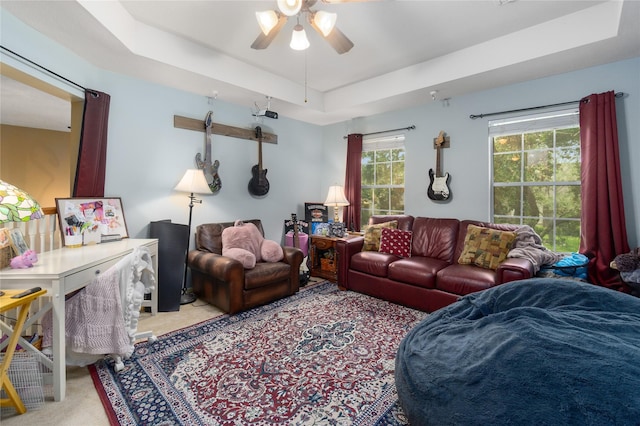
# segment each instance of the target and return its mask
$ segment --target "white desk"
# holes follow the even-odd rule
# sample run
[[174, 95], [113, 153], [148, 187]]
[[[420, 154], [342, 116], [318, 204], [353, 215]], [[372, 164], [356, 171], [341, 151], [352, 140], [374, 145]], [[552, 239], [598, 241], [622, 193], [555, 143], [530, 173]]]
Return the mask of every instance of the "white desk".
[[[53, 362], [40, 353], [40, 361], [53, 371], [53, 381], [54, 399], [59, 402], [65, 398], [66, 384], [65, 341], [65, 295], [84, 287], [97, 275], [115, 265], [118, 261], [138, 247], [143, 246], [148, 248], [152, 257], [153, 268], [156, 275], [156, 288], [151, 294], [151, 300], [145, 300], [141, 306], [150, 306], [152, 315], [156, 315], [158, 298], [157, 285], [157, 271], [158, 239], [124, 239], [120, 241], [86, 246], [79, 248], [63, 248], [38, 254], [38, 262], [30, 269], [13, 269], [7, 268], [0, 270], [0, 288], [5, 289], [31, 288], [37, 286], [47, 290], [46, 296], [51, 296], [51, 302], [29, 320], [27, 326], [39, 319], [51, 308], [53, 312]], [[30, 346], [22, 339], [20, 345]]]

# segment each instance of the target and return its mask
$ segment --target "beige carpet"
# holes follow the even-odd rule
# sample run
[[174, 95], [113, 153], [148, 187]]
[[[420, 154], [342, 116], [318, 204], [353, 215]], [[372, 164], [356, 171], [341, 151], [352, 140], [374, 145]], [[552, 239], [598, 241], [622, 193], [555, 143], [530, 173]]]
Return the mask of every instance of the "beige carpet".
[[[30, 410], [21, 416], [9, 409], [1, 418], [2, 426], [24, 425], [103, 426], [108, 426], [109, 422], [94, 386], [87, 367], [67, 367], [67, 379], [66, 398], [60, 402], [54, 402], [52, 397], [47, 399], [43, 407], [36, 410]], [[141, 314], [138, 330], [143, 331], [151, 330], [157, 336], [200, 322], [222, 314], [220, 310], [213, 306], [198, 300], [191, 305], [182, 305], [179, 312], [160, 312], [156, 316], [152, 316], [148, 313]]]

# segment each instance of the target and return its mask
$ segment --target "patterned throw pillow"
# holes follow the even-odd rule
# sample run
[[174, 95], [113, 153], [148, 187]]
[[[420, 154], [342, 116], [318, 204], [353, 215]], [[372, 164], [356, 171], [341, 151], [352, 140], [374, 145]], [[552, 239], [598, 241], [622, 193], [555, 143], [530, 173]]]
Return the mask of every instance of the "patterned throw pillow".
[[363, 246], [362, 251], [378, 251], [380, 246], [381, 230], [383, 228], [390, 228], [397, 229], [397, 220], [367, 226], [364, 231], [364, 242]]
[[511, 248], [516, 236], [516, 232], [501, 231], [472, 225], [468, 225], [467, 233], [465, 238], [463, 250], [458, 260], [458, 264], [473, 264], [483, 268], [495, 270], [506, 258]]
[[381, 235], [379, 252], [393, 254], [402, 257], [411, 257], [411, 249], [412, 233], [409, 231], [405, 231], [397, 229], [385, 228], [381, 228]]

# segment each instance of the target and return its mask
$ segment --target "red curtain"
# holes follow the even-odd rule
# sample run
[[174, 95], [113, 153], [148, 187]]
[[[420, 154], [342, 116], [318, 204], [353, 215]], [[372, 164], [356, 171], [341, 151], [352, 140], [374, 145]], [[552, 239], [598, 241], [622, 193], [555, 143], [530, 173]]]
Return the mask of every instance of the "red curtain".
[[348, 142], [346, 166], [345, 187], [345, 195], [350, 204], [344, 210], [344, 221], [348, 229], [352, 229], [356, 231], [360, 231], [361, 209], [361, 163], [363, 134], [348, 134]]
[[74, 197], [103, 197], [104, 193], [106, 165], [107, 137], [110, 98], [108, 94], [88, 89], [85, 92], [85, 98], [82, 128], [73, 194]]
[[580, 101], [581, 172], [581, 192], [582, 200], [580, 252], [592, 258], [588, 270], [590, 282], [627, 293], [631, 290], [620, 278], [618, 272], [609, 267], [610, 263], [618, 254], [630, 252], [627, 238], [619, 158], [619, 151], [615, 99], [614, 91], [604, 93], [591, 95]]

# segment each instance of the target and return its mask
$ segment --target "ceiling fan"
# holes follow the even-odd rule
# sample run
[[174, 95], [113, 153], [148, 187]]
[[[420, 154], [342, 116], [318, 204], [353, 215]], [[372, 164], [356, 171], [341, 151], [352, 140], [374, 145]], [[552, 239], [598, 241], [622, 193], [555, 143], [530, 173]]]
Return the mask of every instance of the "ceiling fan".
[[[263, 49], [267, 48], [285, 24], [289, 17], [295, 16], [298, 21], [293, 31], [290, 47], [296, 50], [304, 50], [310, 46], [304, 29], [300, 22], [300, 15], [306, 15], [309, 23], [339, 54], [347, 53], [354, 45], [335, 25], [337, 14], [319, 10], [311, 10], [318, 0], [277, 0], [278, 10], [272, 10], [256, 12], [256, 17], [262, 31], [250, 47], [254, 49]], [[325, 3], [336, 3], [361, 0], [321, 0]]]

